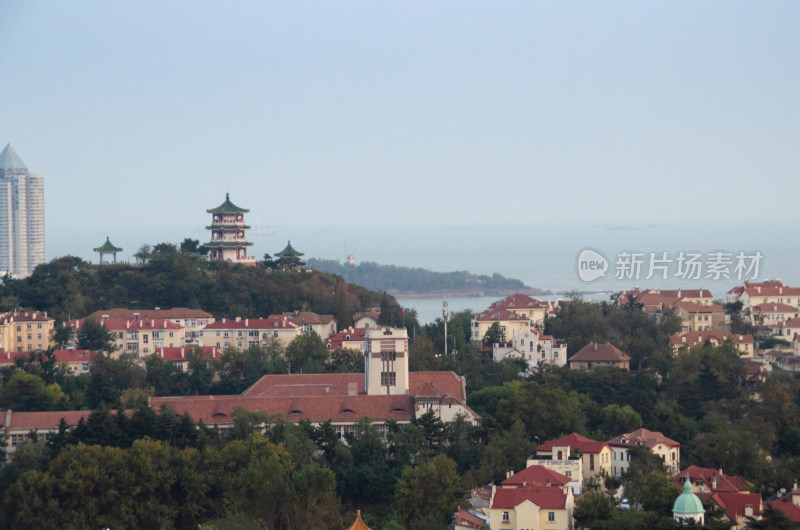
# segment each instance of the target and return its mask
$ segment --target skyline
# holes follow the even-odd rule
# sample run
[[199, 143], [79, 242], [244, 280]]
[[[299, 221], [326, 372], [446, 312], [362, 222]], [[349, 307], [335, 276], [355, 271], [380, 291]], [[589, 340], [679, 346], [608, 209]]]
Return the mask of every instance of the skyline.
[[49, 260], [67, 252], [85, 257], [108, 236], [130, 256], [140, 244], [191, 237], [205, 242], [206, 209], [218, 205], [225, 193], [251, 211], [252, 223], [280, 236], [255, 249], [258, 256], [279, 249], [297, 234], [328, 231], [338, 248], [367, 224], [387, 228], [432, 226], [479, 230], [564, 223], [578, 227], [703, 221], [775, 224], [798, 221], [795, 209], [750, 201], [794, 196], [798, 192], [800, 89], [800, 37], [793, 26], [800, 12], [796, 2], [647, 5], [572, 3], [554, 5], [410, 4], [235, 4], [235, 9], [208, 2], [124, 3], [85, 2], [75, 5], [11, 1], [0, 6], [0, 63], [20, 81], [3, 85], [7, 108], [0, 126], [0, 142], [12, 144], [33, 171], [48, 178], [46, 222]]

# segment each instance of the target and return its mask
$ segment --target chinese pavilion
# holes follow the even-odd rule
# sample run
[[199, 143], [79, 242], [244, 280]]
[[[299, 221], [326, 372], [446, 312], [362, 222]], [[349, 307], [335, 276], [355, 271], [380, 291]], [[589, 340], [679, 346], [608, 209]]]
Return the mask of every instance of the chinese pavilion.
[[113, 258], [113, 263], [116, 264], [117, 263], [116, 256], [117, 252], [120, 252], [124, 249], [114, 246], [110, 241], [108, 236], [106, 242], [102, 246], [94, 248], [94, 251], [99, 253], [99, 264], [101, 265], [105, 263], [108, 264], [108, 261], [104, 262], [103, 259], [105, 254], [112, 254]]
[[284, 249], [275, 255], [277, 266], [283, 270], [298, 270], [305, 265], [301, 258], [304, 254], [294, 249], [289, 241]]
[[210, 250], [209, 259], [223, 260], [251, 265], [255, 265], [255, 258], [247, 255], [247, 248], [253, 244], [246, 241], [245, 230], [251, 227], [244, 224], [244, 213], [249, 213], [248, 209], [240, 208], [230, 201], [228, 192], [226, 195], [226, 200], [219, 206], [206, 211], [212, 214], [212, 224], [205, 228], [211, 231], [211, 241], [205, 244]]

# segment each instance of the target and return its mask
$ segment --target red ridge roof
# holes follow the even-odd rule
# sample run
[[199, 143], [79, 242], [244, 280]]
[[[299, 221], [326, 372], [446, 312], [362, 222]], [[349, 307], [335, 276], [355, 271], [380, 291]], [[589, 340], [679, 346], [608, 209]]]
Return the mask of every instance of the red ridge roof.
[[578, 449], [583, 453], [600, 453], [605, 447], [609, 447], [608, 442], [602, 442], [590, 439], [577, 433], [572, 433], [561, 439], [549, 441], [536, 449], [537, 452], [551, 452], [555, 446], [569, 446], [571, 451]]

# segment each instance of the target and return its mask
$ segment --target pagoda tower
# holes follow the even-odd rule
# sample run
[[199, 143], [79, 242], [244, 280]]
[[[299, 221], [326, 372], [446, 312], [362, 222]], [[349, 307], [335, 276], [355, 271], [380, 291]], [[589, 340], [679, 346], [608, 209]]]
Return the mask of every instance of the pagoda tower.
[[210, 249], [209, 259], [223, 260], [250, 265], [255, 265], [255, 257], [247, 256], [247, 248], [253, 244], [246, 241], [245, 230], [251, 227], [244, 224], [244, 213], [249, 213], [248, 209], [240, 208], [230, 201], [228, 192], [224, 202], [218, 207], [206, 210], [212, 214], [212, 224], [205, 228], [211, 231], [211, 241], [204, 245]]

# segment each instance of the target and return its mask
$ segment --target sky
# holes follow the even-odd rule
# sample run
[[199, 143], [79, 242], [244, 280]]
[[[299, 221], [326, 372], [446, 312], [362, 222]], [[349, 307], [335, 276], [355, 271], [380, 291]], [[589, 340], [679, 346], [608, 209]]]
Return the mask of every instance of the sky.
[[[249, 223], [273, 238], [256, 245], [255, 254], [280, 250], [287, 239], [316, 257], [356, 241], [362, 254], [384, 263], [391, 257], [371, 254], [360, 232], [389, 233], [403, 247], [403, 231], [439, 227], [467, 231], [520, 229], [521, 246], [535, 227], [563, 224], [579, 227], [681, 222], [699, 229], [706, 221], [764, 226], [765, 237], [796, 239], [800, 185], [800, 1], [614, 2], [344, 2], [71, 1], [3, 0], [0, 4], [1, 144], [10, 143], [32, 171], [45, 176], [48, 259], [68, 253], [88, 258], [107, 236], [130, 255], [143, 243], [207, 238], [208, 210], [221, 203], [227, 191], [235, 203], [250, 210]], [[323, 253], [308, 234], [329, 241]]]

